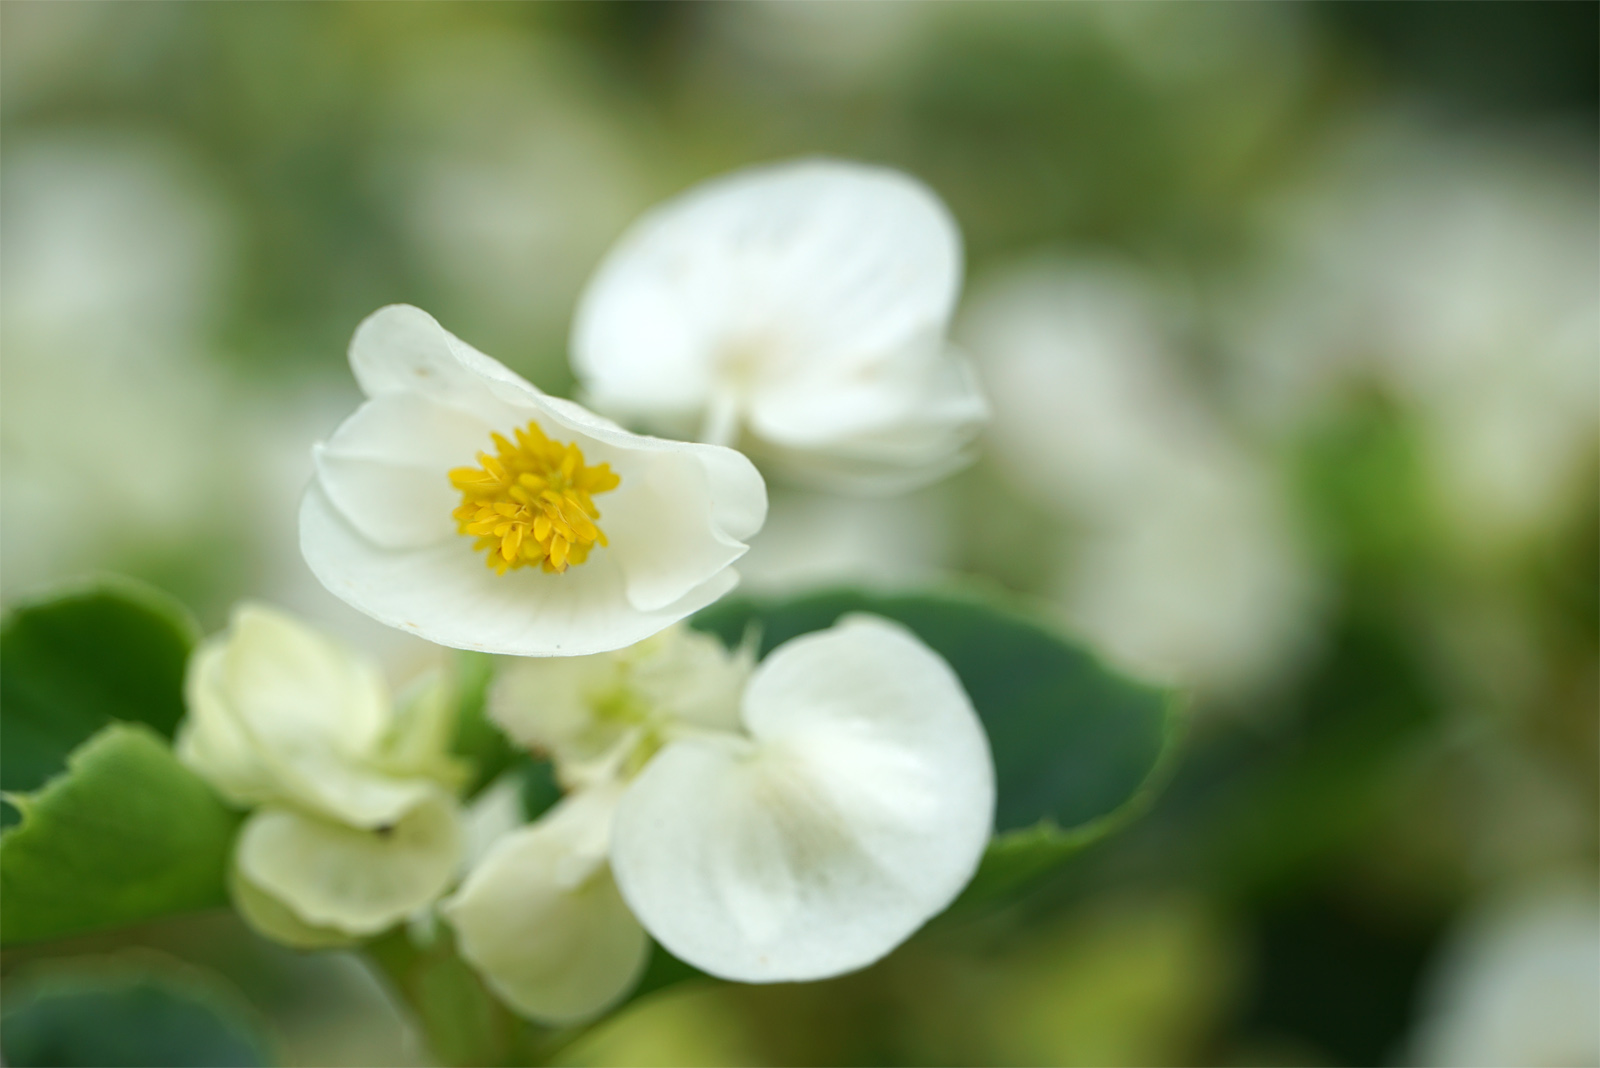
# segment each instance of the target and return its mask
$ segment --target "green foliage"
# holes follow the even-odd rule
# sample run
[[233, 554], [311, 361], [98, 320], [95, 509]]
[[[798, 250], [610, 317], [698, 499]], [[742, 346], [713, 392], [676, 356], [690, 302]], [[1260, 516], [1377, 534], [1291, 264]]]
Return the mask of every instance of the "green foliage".
[[989, 736], [997, 773], [996, 837], [967, 899], [992, 896], [1041, 873], [1114, 828], [1148, 798], [1178, 738], [1178, 700], [1173, 693], [1127, 679], [1101, 664], [1093, 655], [1037, 621], [968, 594], [877, 594], [851, 590], [834, 590], [786, 600], [728, 599], [697, 614], [692, 624], [736, 645], [751, 626], [759, 630], [762, 654], [797, 635], [831, 626], [842, 614], [868, 612], [904, 623], [951, 664], [968, 692]]
[[144, 725], [111, 724], [68, 757], [68, 771], [34, 795], [17, 799], [24, 821], [0, 837], [0, 941], [7, 944], [83, 933], [226, 903], [225, 875], [238, 816], [219, 801], [207, 784], [178, 762], [163, 739]]
[[258, 1066], [272, 1063], [267, 1043], [243, 1006], [198, 976], [114, 965], [109, 972], [97, 969], [82, 975], [58, 975], [8, 999], [0, 1039], [0, 1048], [7, 1064], [38, 1066], [173, 1066]]
[[402, 926], [368, 944], [366, 950], [400, 996], [412, 1008], [432, 1054], [440, 1063], [452, 1065], [498, 1065], [542, 1063], [571, 1036], [572, 1030], [551, 1029], [519, 1018], [490, 993], [472, 968], [456, 953], [447, 927], [437, 927], [429, 938], [420, 938]]
[[546, 759], [529, 756], [519, 761], [516, 768], [520, 789], [520, 798], [524, 817], [530, 821], [537, 820], [562, 799], [562, 789], [556, 778], [554, 765]]
[[10, 610], [0, 630], [0, 789], [10, 792], [34, 791], [65, 767], [67, 755], [111, 721], [142, 722], [170, 739], [184, 712], [182, 685], [187, 658], [198, 636], [187, 610], [159, 590], [124, 579], [92, 583]]
[[473, 652], [458, 652], [454, 661], [454, 690], [457, 702], [456, 733], [451, 749], [456, 754], [469, 760], [474, 772], [465, 794], [469, 798], [476, 796], [514, 762], [517, 754], [504, 734], [487, 720], [485, 702], [494, 671], [494, 658], [488, 654]]

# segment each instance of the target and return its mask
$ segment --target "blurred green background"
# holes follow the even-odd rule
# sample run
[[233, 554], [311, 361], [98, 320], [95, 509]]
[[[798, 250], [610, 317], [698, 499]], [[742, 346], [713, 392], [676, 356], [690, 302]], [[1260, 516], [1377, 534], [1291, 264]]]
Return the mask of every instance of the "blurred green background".
[[[414, 302], [551, 393], [572, 390], [564, 344], [574, 299], [608, 245], [642, 209], [703, 178], [753, 162], [824, 153], [904, 167], [947, 199], [968, 241], [968, 283], [954, 330], [987, 383], [996, 414], [979, 463], [950, 482], [902, 499], [855, 501], [774, 485], [772, 519], [747, 560], [746, 587], [786, 591], [837, 580], [905, 585], [970, 574], [1024, 594], [1116, 661], [1194, 689], [1193, 726], [1178, 776], [1150, 815], [977, 929], [935, 931], [866, 973], [805, 987], [683, 987], [640, 1005], [566, 1052], [576, 1064], [1591, 1064], [1600, 1059], [1600, 899], [1596, 895], [1600, 661], [1600, 234], [1596, 4], [736, 3], [8, 3], [0, 7], [1, 590], [8, 601], [68, 577], [109, 569], [148, 578], [189, 602], [210, 630], [245, 595], [288, 606], [383, 657], [398, 682], [431, 654], [322, 592], [299, 561], [294, 520], [310, 450], [357, 403], [343, 351], [356, 322], [383, 303]], [[4, 1054], [14, 1064], [161, 1063], [404, 1064], [427, 1056], [382, 987], [352, 956], [291, 954], [217, 915], [6, 954]], [[109, 1048], [62, 1038], [60, 999], [90, 1006]]]

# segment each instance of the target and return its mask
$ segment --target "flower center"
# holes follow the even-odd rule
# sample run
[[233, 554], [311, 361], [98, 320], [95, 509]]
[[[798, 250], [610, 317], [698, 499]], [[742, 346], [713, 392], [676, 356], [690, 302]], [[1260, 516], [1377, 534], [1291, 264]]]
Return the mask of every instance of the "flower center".
[[605, 463], [587, 467], [578, 445], [551, 441], [534, 420], [524, 429], [514, 430], [515, 444], [497, 432], [491, 435], [499, 454], [478, 453], [479, 467], [455, 468], [448, 473], [452, 485], [463, 494], [462, 504], [452, 512], [460, 533], [475, 537], [474, 549], [487, 551], [487, 565], [500, 573], [534, 563], [550, 573], [564, 572], [571, 565], [583, 563], [594, 545], [607, 546], [607, 538], [594, 522], [601, 516], [591, 497], [618, 487], [621, 478]]

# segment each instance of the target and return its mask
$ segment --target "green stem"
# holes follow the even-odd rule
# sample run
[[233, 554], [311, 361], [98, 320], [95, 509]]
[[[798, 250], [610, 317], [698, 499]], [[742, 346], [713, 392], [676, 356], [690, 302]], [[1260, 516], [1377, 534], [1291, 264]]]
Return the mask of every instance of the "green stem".
[[567, 1043], [566, 1032], [531, 1024], [509, 1011], [487, 990], [472, 969], [456, 954], [449, 934], [441, 928], [428, 944], [420, 945], [408, 930], [401, 926], [378, 938], [364, 948], [410, 1009], [434, 1058], [443, 1065], [465, 1068], [491, 1068], [542, 1064]]

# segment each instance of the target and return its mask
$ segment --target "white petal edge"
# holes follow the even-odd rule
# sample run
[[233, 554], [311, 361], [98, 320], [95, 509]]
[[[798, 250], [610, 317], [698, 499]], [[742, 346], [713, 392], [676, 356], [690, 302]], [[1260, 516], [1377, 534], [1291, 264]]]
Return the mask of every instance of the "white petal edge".
[[504, 836], [441, 910], [456, 932], [459, 951], [497, 994], [522, 1015], [547, 1024], [570, 1024], [593, 1018], [622, 1000], [637, 982], [648, 960], [649, 941], [618, 893], [605, 857], [617, 787], [575, 793], [539, 822]]
[[234, 866], [229, 873], [230, 898], [235, 908], [250, 927], [265, 938], [298, 949], [321, 949], [352, 945], [358, 940], [356, 936], [330, 928], [312, 926], [301, 920], [291, 908], [248, 880]]
[[991, 833], [995, 787], [989, 745], [971, 704], [949, 666], [903, 627], [873, 617], [852, 617], [831, 629], [803, 636], [776, 649], [756, 670], [744, 699], [744, 720], [753, 740], [684, 739], [667, 746], [633, 783], [619, 808], [613, 833], [612, 862], [621, 893], [649, 932], [674, 954], [715, 976], [746, 982], [807, 981], [856, 970], [881, 958], [952, 901], [975, 871]]
[[191, 659], [184, 686], [188, 713], [178, 737], [178, 756], [231, 802], [240, 805], [282, 803], [318, 811], [335, 820], [370, 827], [394, 821], [432, 789], [426, 781], [387, 774], [379, 764], [379, 745], [392, 722], [387, 692], [377, 668], [284, 613], [247, 602], [235, 609], [230, 630], [205, 640]]
[[581, 296], [572, 338], [573, 367], [602, 407], [636, 415], [690, 410], [707, 404], [721, 362], [740, 344], [779, 344], [776, 358], [835, 364], [898, 347], [911, 335], [946, 326], [961, 282], [960, 232], [944, 204], [924, 184], [898, 171], [840, 160], [810, 159], [753, 167], [703, 183], [643, 215], [608, 254]]
[[443, 790], [437, 790], [387, 829], [365, 830], [278, 807], [262, 807], [247, 820], [237, 840], [235, 859], [241, 876], [290, 909], [305, 924], [363, 936], [381, 931], [435, 900], [447, 888], [457, 872], [463, 846], [457, 805]]

